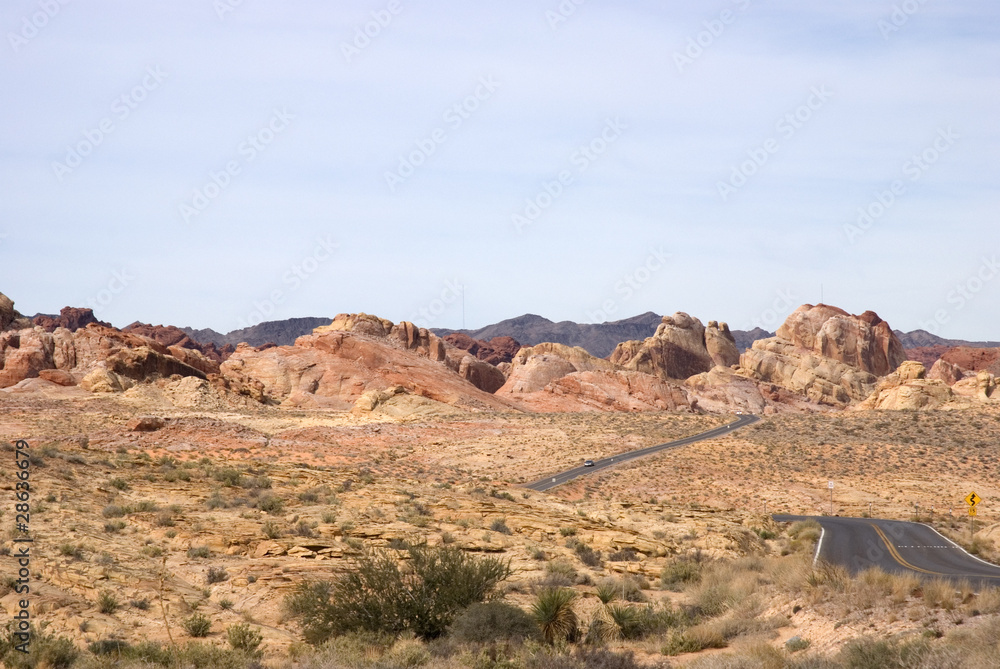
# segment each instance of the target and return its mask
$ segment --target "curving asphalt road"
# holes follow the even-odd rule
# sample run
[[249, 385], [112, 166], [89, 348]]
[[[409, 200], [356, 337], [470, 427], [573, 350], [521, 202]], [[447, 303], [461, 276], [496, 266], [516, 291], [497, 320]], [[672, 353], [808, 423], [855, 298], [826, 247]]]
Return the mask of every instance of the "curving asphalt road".
[[612, 466], [658, 452], [697, 442], [703, 440], [727, 435], [732, 431], [754, 423], [761, 419], [757, 415], [744, 414], [735, 421], [711, 430], [670, 442], [620, 454], [607, 458], [594, 461], [594, 466], [590, 467], [579, 466], [547, 477], [526, 485], [525, 487], [537, 491], [546, 491], [580, 476], [602, 470]]
[[774, 515], [774, 521], [787, 522], [812, 519], [822, 526], [822, 534], [817, 546], [815, 558], [846, 567], [853, 575], [875, 566], [889, 573], [912, 573], [923, 578], [939, 578], [954, 581], [965, 580], [982, 585], [1000, 586], [1000, 567], [974, 557], [927, 525], [909, 522], [868, 518]]

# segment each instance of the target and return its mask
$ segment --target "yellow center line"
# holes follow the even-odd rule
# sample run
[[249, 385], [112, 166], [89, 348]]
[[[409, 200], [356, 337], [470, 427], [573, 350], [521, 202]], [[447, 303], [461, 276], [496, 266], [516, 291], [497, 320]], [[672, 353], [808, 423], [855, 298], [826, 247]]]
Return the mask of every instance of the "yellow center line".
[[892, 556], [898, 563], [906, 568], [919, 572], [939, 576], [943, 576], [953, 578], [960, 576], [967, 578], [998, 578], [992, 575], [972, 573], [963, 575], [947, 574], [921, 568], [911, 564], [902, 557], [881, 529], [873, 523], [869, 523], [882, 540]]
[[947, 576], [946, 574], [921, 568], [911, 564], [902, 557], [880, 528], [871, 522], [870, 525], [883, 541], [886, 547], [895, 561], [904, 567], [919, 572], [939, 576]]

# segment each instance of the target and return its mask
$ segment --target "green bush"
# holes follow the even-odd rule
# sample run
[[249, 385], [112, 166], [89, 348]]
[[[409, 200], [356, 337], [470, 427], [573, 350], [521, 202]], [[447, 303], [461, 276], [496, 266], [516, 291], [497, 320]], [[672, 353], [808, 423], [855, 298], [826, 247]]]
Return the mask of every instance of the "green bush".
[[497, 601], [474, 603], [460, 613], [455, 619], [449, 631], [450, 635], [457, 640], [465, 642], [490, 643], [501, 640], [518, 641], [538, 637], [539, 633], [538, 627], [531, 615], [519, 607]]
[[97, 603], [99, 610], [102, 614], [112, 614], [116, 612], [120, 605], [116, 597], [109, 591], [105, 590], [100, 592]]
[[661, 569], [661, 588], [666, 589], [674, 589], [678, 586], [700, 580], [701, 574], [701, 565], [697, 562], [693, 560], [685, 558], [673, 560]]
[[209, 633], [211, 626], [211, 620], [202, 614], [196, 613], [182, 621], [182, 626], [189, 635], [197, 638], [206, 637]]
[[285, 602], [286, 611], [301, 623], [306, 641], [318, 644], [334, 636], [353, 631], [398, 633], [408, 629], [425, 641], [442, 635], [459, 612], [474, 603], [484, 601], [495, 595], [497, 585], [508, 578], [512, 572], [509, 561], [491, 557], [475, 558], [455, 547], [408, 546], [410, 574], [401, 573], [396, 557], [388, 551], [364, 553], [358, 558], [356, 568], [333, 582], [322, 581], [302, 584]]
[[192, 546], [187, 552], [187, 556], [191, 558], [207, 558], [211, 556], [211, 549], [207, 546], [200, 546], [196, 547]]
[[227, 630], [227, 639], [229, 644], [234, 650], [239, 651], [251, 656], [258, 656], [262, 654], [258, 647], [262, 643], [263, 638], [260, 632], [251, 628], [245, 623], [231, 625]]

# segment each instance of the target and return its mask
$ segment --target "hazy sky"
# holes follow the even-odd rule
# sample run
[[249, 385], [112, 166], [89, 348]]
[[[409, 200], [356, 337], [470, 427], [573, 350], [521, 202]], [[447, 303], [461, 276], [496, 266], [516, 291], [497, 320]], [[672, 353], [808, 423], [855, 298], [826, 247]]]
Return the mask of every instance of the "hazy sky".
[[0, 148], [0, 288], [28, 315], [87, 305], [119, 327], [136, 320], [230, 330], [263, 320], [362, 311], [436, 327], [462, 327], [477, 327], [527, 312], [583, 322], [615, 320], [650, 310], [773, 329], [800, 303], [826, 301], [855, 313], [872, 308], [897, 328], [971, 339], [1000, 339], [1000, 192], [1000, 8], [995, 1], [817, 2], [726, 0], [714, 2], [577, 0], [284, 2], [249, 0], [93, 1], [7, 0], [0, 10], [3, 144]]

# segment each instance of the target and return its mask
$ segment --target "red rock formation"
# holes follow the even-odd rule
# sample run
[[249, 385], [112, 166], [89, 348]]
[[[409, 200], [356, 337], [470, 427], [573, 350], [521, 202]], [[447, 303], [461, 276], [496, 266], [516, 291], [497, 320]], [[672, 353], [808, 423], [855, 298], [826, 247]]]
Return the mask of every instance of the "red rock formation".
[[510, 362], [522, 346], [513, 338], [506, 336], [495, 337], [488, 341], [474, 339], [463, 333], [453, 333], [443, 336], [444, 341], [455, 347], [466, 351], [477, 358], [492, 365], [498, 365], [503, 362]]
[[985, 370], [1000, 377], [1000, 348], [978, 348], [961, 346], [948, 349], [941, 355], [941, 359], [964, 370], [975, 372]]
[[168, 347], [179, 347], [197, 351], [216, 363], [222, 363], [235, 349], [232, 345], [227, 345], [220, 349], [213, 343], [202, 344], [192, 339], [182, 330], [174, 326], [152, 325], [137, 321], [125, 327], [123, 331], [143, 336], [156, 341]]
[[[347, 409], [367, 390], [382, 390], [399, 385], [414, 394], [461, 407], [497, 410], [510, 409], [509, 405], [476, 387], [443, 364], [418, 350], [403, 349], [400, 338], [388, 337], [394, 330], [388, 327], [386, 336], [376, 337], [328, 328], [317, 328], [317, 333], [298, 338], [294, 346], [281, 346], [260, 350], [242, 344], [221, 367], [222, 376], [243, 387], [254, 380], [261, 384], [265, 398], [289, 406], [321, 407]], [[412, 341], [419, 348], [424, 337], [419, 334], [411, 339], [407, 328], [402, 328], [403, 340]], [[364, 332], [374, 332], [373, 321], [364, 318]]]
[[929, 370], [941, 356], [946, 351], [951, 347], [944, 345], [935, 345], [931, 346], [916, 347], [904, 349], [904, 353], [908, 360], [912, 360], [920, 362]]
[[[96, 369], [101, 368], [120, 376], [139, 381], [174, 375], [206, 377], [206, 372], [173, 356], [167, 348], [153, 340], [91, 322], [87, 327], [71, 332], [65, 328], [58, 328], [50, 333], [38, 327], [0, 333], [0, 387], [9, 387], [25, 379], [39, 377], [44, 370], [60, 370], [66, 374], [47, 375], [51, 381], [65, 385], [71, 380], [78, 381]], [[192, 350], [191, 355], [201, 356]]]
[[32, 320], [33, 324], [42, 328], [48, 332], [52, 332], [57, 328], [62, 327], [74, 332], [92, 323], [96, 323], [108, 327], [113, 327], [108, 323], [98, 321], [90, 308], [76, 308], [67, 306], [61, 309], [59, 316], [54, 318], [43, 314], [36, 315]]

